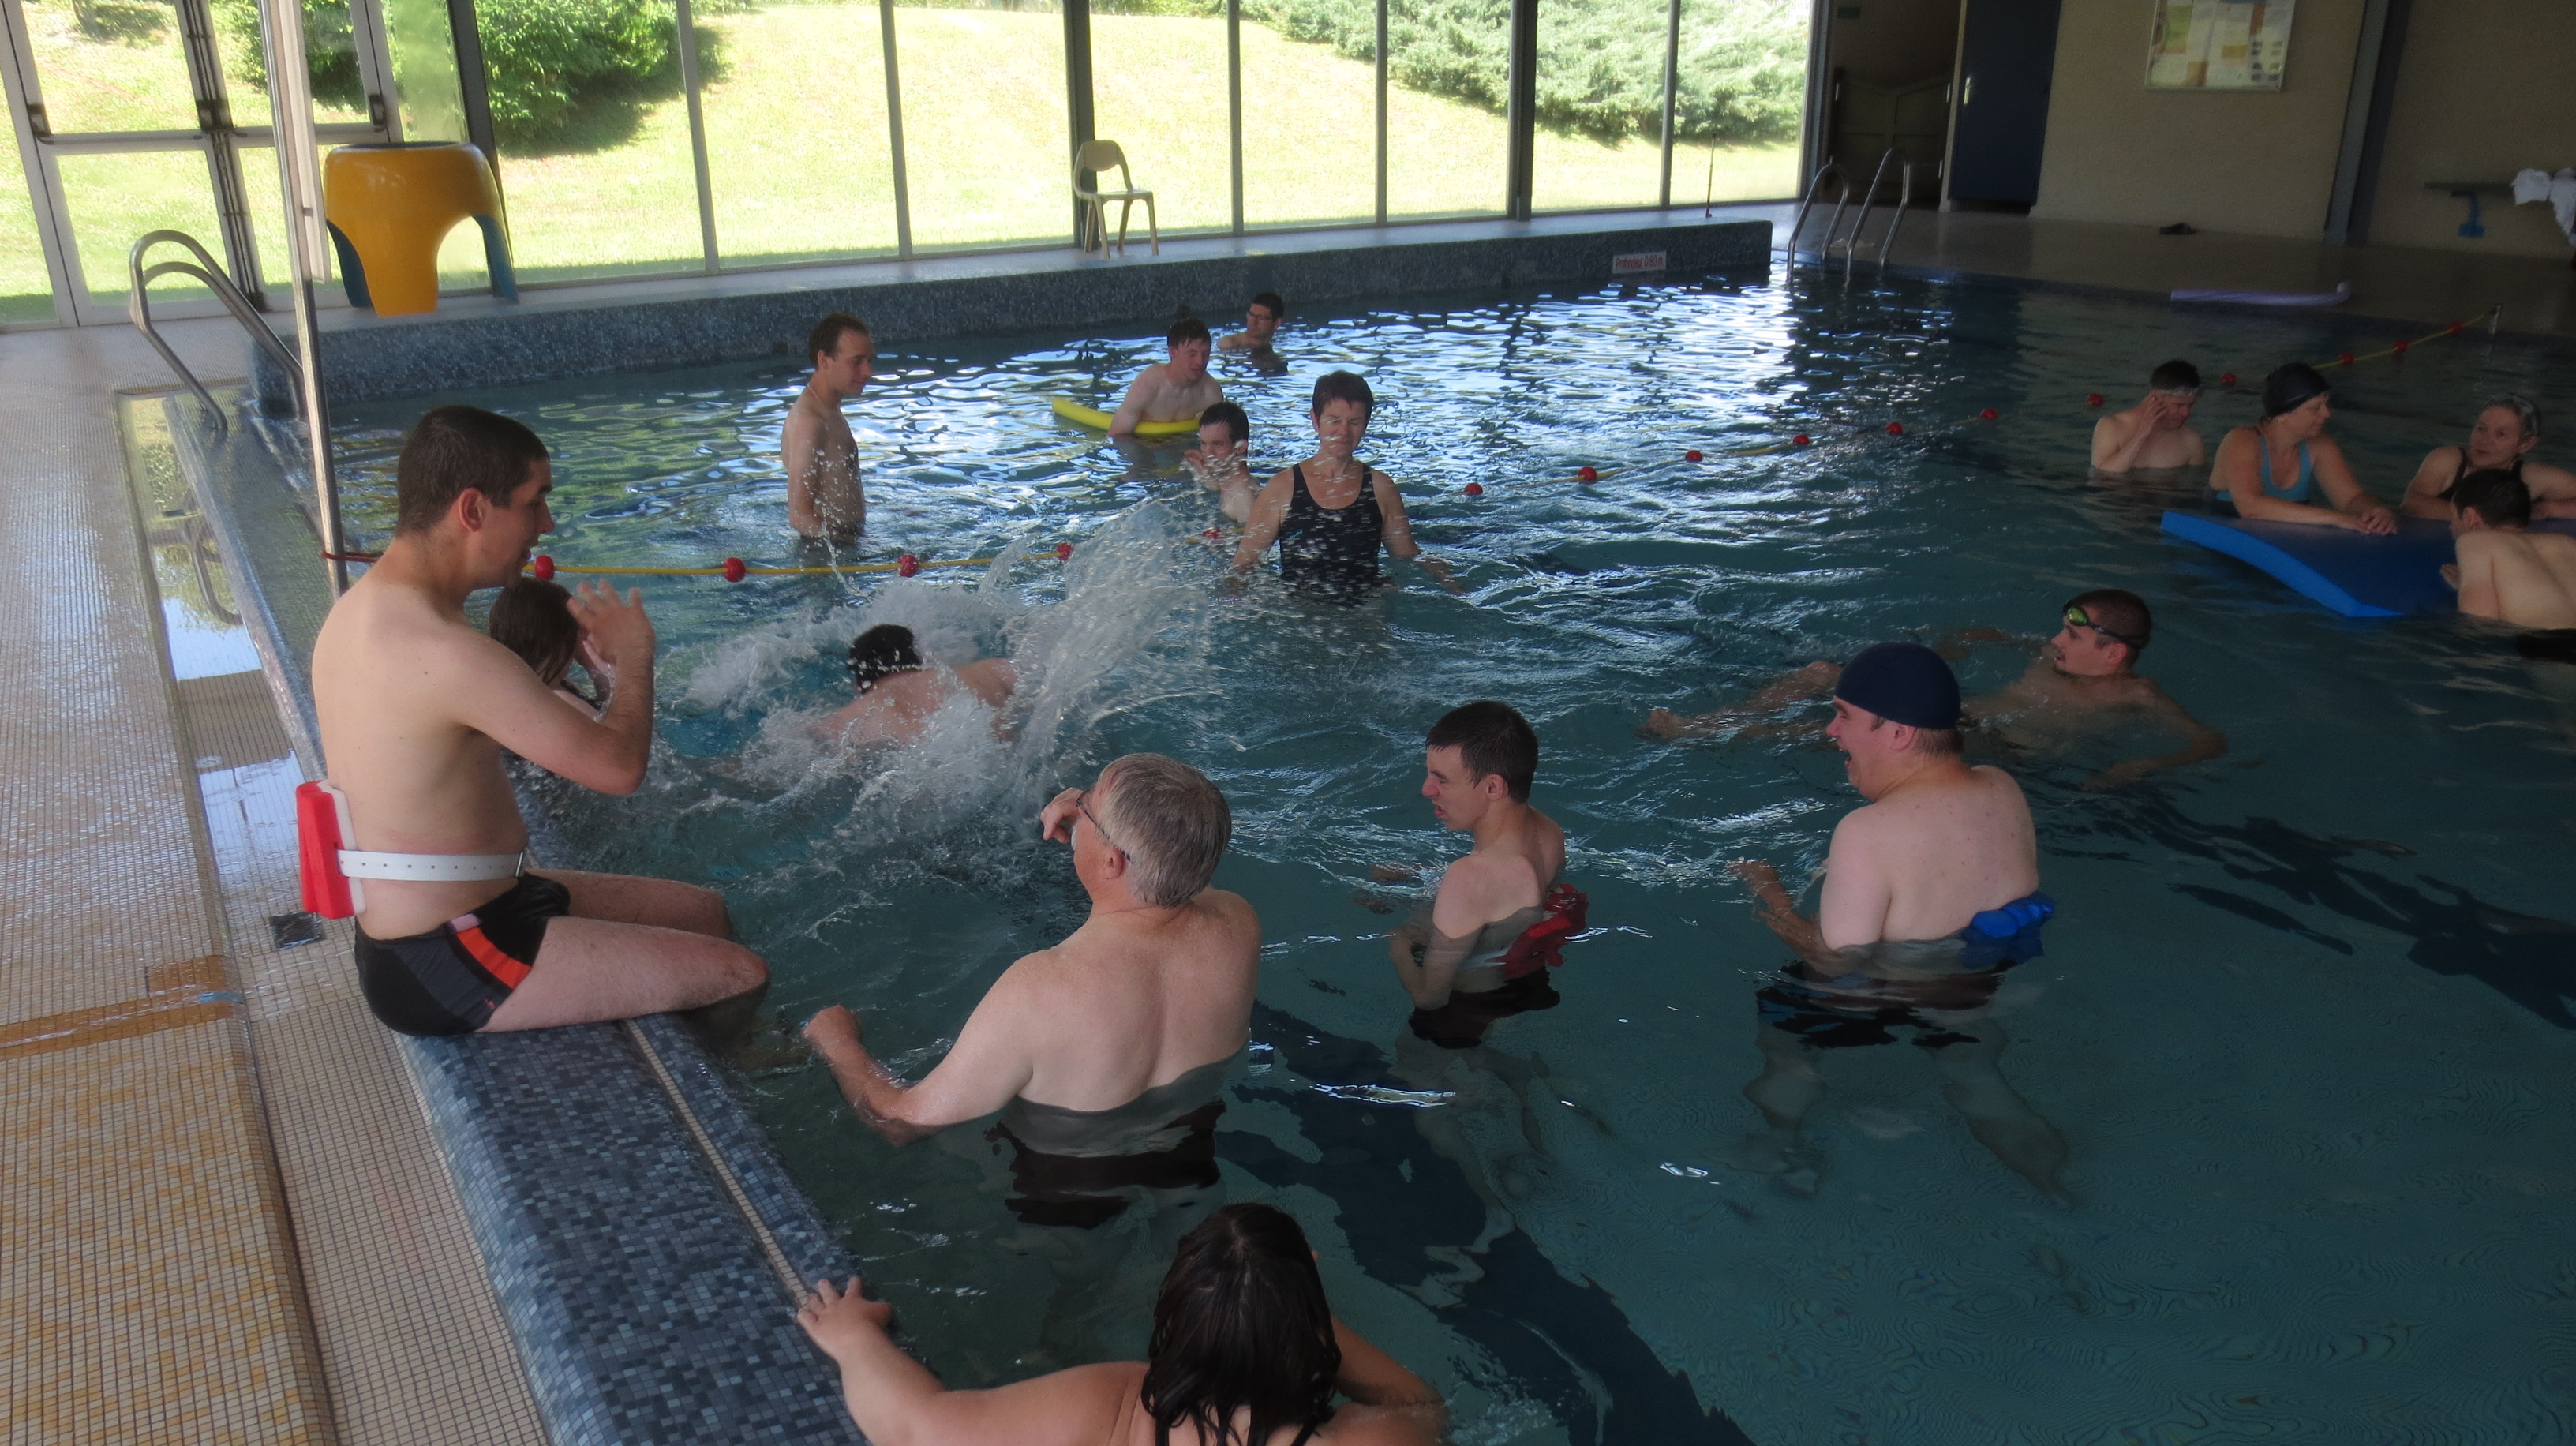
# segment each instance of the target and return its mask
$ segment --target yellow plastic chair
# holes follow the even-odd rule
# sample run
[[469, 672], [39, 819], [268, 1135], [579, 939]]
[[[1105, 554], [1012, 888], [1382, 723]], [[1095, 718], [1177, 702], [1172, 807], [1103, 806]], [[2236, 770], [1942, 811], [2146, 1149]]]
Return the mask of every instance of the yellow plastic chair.
[[496, 179], [480, 149], [460, 142], [349, 145], [333, 149], [326, 158], [323, 208], [351, 304], [374, 309], [379, 316], [434, 312], [438, 301], [437, 258], [444, 236], [460, 221], [472, 217], [482, 230], [493, 293], [511, 301], [518, 299]]
[[[1110, 140], [1092, 140], [1080, 146], [1074, 159], [1074, 197], [1082, 207], [1083, 223], [1077, 236], [1078, 249], [1089, 250], [1096, 240], [1105, 255], [1108, 249], [1105, 208], [1112, 201], [1122, 204], [1117, 246], [1122, 255], [1133, 205], [1140, 200], [1147, 206], [1153, 253], [1159, 254], [1159, 232], [1152, 191], [1134, 188], [1122, 147]], [[1119, 172], [1121, 190], [1086, 189], [1079, 183], [1084, 172], [1093, 173], [1096, 182], [1114, 167]]]

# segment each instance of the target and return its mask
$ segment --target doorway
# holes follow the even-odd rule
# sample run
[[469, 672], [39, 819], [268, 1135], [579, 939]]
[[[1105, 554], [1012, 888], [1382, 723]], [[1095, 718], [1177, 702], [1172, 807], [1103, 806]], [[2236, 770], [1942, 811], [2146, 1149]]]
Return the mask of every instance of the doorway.
[[1959, 99], [1954, 126], [1948, 199], [1954, 204], [2027, 211], [2038, 195], [2062, 0], [1968, 0], [1959, 51]]

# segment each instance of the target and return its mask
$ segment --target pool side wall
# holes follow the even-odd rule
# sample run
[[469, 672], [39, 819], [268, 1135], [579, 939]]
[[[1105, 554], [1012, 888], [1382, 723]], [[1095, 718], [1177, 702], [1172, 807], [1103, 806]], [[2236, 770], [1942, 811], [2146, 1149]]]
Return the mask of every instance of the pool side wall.
[[[355, 312], [322, 333], [321, 365], [328, 397], [343, 402], [800, 353], [815, 321], [837, 309], [865, 318], [883, 345], [983, 333], [1137, 322], [1160, 326], [1186, 306], [1201, 317], [1229, 322], [1255, 292], [1279, 291], [1296, 307], [1337, 300], [1571, 282], [1593, 287], [1621, 280], [1670, 281], [1770, 265], [1771, 227], [1756, 221], [1639, 224], [1614, 216], [1596, 230], [1561, 230], [1465, 239], [1426, 234], [1329, 249], [1282, 249], [1033, 265], [1030, 257], [974, 258], [772, 274], [776, 290], [619, 300], [569, 291], [415, 317], [383, 318]], [[285, 397], [284, 378], [263, 366], [261, 396], [273, 405]], [[1657, 270], [1614, 270], [1615, 257], [1662, 257]]]

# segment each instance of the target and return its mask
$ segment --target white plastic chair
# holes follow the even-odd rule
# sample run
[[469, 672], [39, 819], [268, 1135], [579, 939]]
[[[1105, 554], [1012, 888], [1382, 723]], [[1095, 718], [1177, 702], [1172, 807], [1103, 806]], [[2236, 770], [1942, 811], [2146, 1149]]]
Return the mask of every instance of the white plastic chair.
[[[1081, 208], [1082, 224], [1077, 235], [1078, 249], [1089, 250], [1096, 241], [1106, 255], [1108, 248], [1105, 209], [1108, 202], [1122, 203], [1117, 249], [1123, 254], [1132, 206], [1140, 200], [1147, 206], [1153, 253], [1159, 255], [1159, 231], [1152, 190], [1135, 189], [1122, 148], [1113, 140], [1093, 140], [1080, 146], [1074, 160], [1075, 182], [1073, 194]], [[1084, 189], [1080, 183], [1083, 172], [1093, 173], [1096, 186], [1112, 167], [1120, 174], [1120, 189]]]

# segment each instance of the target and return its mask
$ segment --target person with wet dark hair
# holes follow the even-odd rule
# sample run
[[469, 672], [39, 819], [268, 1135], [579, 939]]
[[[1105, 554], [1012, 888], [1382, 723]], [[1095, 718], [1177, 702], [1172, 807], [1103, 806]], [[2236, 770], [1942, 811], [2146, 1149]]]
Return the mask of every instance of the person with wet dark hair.
[[828, 539], [835, 546], [849, 547], [864, 531], [866, 505], [855, 439], [842, 410], [846, 402], [858, 396], [873, 375], [876, 347], [867, 324], [846, 312], [834, 312], [821, 319], [808, 337], [807, 356], [813, 370], [784, 418], [781, 435], [782, 459], [787, 475], [790, 526], [804, 537]]
[[1316, 380], [1310, 417], [1319, 442], [1315, 455], [1275, 475], [1254, 499], [1251, 517], [1232, 564], [1237, 573], [1249, 571], [1275, 542], [1282, 580], [1339, 601], [1357, 601], [1380, 581], [1379, 551], [1419, 564], [1451, 592], [1461, 591], [1445, 564], [1424, 554], [1412, 535], [1402, 499], [1392, 478], [1355, 458], [1374, 411], [1374, 395], [1363, 377], [1348, 371], [1334, 371]]
[[[487, 634], [527, 662], [542, 685], [595, 720], [606, 706], [613, 683], [613, 668], [596, 652], [571, 608], [572, 595], [558, 583], [524, 576], [503, 588], [492, 604], [486, 623]], [[589, 675], [597, 691], [596, 696], [585, 694], [570, 684], [569, 672], [577, 662]]]
[[2263, 418], [2255, 426], [2233, 428], [2221, 442], [2212, 470], [2211, 487], [2232, 504], [2237, 515], [2246, 519], [2341, 527], [2373, 535], [2391, 535], [2398, 529], [2394, 513], [2362, 487], [2338, 443], [2324, 430], [2332, 414], [2329, 384], [2313, 367], [2291, 362], [2268, 375], [2262, 390]]
[[1183, 455], [1183, 465], [1207, 490], [1218, 492], [1221, 512], [1240, 525], [1249, 521], [1255, 488], [1247, 465], [1250, 422], [1243, 408], [1228, 400], [1211, 404], [1199, 417], [1199, 447]]
[[1207, 371], [1213, 342], [1210, 331], [1202, 321], [1184, 312], [1172, 325], [1167, 335], [1167, 361], [1148, 365], [1130, 387], [1111, 420], [1108, 430], [1112, 438], [1132, 437], [1140, 423], [1183, 421], [1200, 416], [1210, 406], [1224, 399], [1222, 387]]
[[1017, 685], [1016, 667], [1006, 658], [984, 658], [949, 667], [926, 664], [909, 627], [883, 623], [863, 631], [850, 646], [849, 663], [857, 698], [810, 728], [816, 737], [839, 743], [908, 743], [919, 738], [935, 714], [962, 692], [994, 712], [993, 731], [1004, 731], [1000, 711]]
[[1447, 1416], [1441, 1395], [1331, 1313], [1309, 1243], [1293, 1218], [1266, 1204], [1237, 1204], [1218, 1211], [1183, 1237], [1156, 1298], [1146, 1360], [1084, 1365], [996, 1388], [951, 1391], [891, 1339], [892, 1305], [868, 1297], [857, 1277], [842, 1288], [823, 1280], [799, 1308], [798, 1323], [840, 1369], [846, 1409], [868, 1440], [961, 1446], [1433, 1446]]
[[2480, 408], [2465, 445], [2435, 447], [2423, 460], [2401, 503], [2405, 515], [2449, 521], [2455, 516], [2455, 488], [2476, 470], [2501, 470], [2523, 482], [2532, 496], [2534, 518], [2576, 518], [2576, 475], [2557, 467], [2529, 460], [2542, 438], [2542, 415], [2536, 404], [2524, 396], [2507, 394], [2492, 398]]
[[2534, 505], [2527, 484], [2510, 470], [2488, 469], [2468, 473], [2453, 490], [2456, 563], [2443, 567], [2443, 576], [2457, 589], [2460, 612], [2532, 630], [2519, 642], [2522, 653], [2536, 660], [2576, 662], [2576, 538], [2527, 530]]
[[2202, 436], [2188, 422], [2201, 392], [2201, 374], [2188, 360], [2173, 359], [2153, 369], [2145, 398], [2135, 407], [2103, 417], [2094, 427], [2090, 462], [2097, 471], [2115, 476], [2143, 470], [2164, 470], [2201, 465], [2207, 457]]
[[1247, 307], [1244, 331], [1224, 336], [1218, 343], [1219, 350], [1264, 353], [1272, 351], [1273, 339], [1285, 315], [1285, 302], [1276, 292], [1264, 291], [1253, 296]]

